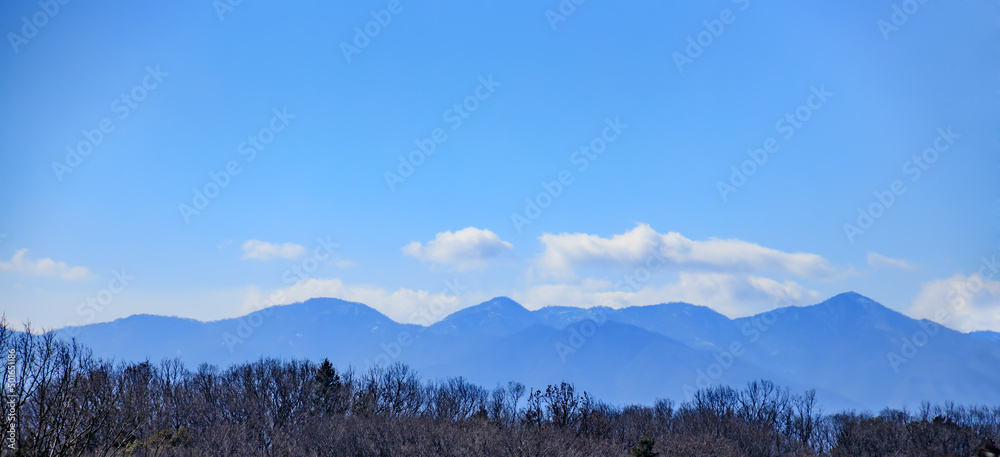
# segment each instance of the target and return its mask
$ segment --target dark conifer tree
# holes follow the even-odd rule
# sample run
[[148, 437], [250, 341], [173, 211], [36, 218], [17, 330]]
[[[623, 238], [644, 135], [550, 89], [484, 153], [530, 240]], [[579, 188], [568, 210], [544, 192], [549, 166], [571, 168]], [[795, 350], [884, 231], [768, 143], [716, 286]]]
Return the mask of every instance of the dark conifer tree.
[[336, 370], [328, 359], [324, 359], [317, 370], [315, 377], [315, 397], [316, 408], [322, 415], [337, 414], [343, 412], [341, 397], [342, 382], [339, 375]]
[[636, 445], [631, 448], [630, 452], [630, 456], [635, 457], [655, 457], [660, 454], [653, 451], [654, 441], [648, 437], [648, 435], [642, 438]]

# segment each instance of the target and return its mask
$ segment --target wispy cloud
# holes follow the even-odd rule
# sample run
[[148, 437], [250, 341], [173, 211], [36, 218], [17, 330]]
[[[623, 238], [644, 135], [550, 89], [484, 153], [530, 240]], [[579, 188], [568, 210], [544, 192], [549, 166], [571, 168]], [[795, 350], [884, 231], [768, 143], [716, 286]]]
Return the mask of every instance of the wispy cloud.
[[276, 244], [258, 240], [249, 240], [243, 243], [241, 247], [243, 251], [242, 259], [246, 259], [269, 260], [275, 258], [295, 259], [306, 255], [306, 248], [298, 244], [290, 243]]
[[640, 266], [654, 256], [662, 262], [675, 267], [703, 269], [718, 272], [736, 272], [751, 273], [768, 271], [815, 278], [832, 278], [840, 274], [823, 256], [809, 253], [789, 253], [741, 240], [712, 238], [702, 241], [691, 240], [675, 232], [660, 234], [645, 224], [640, 224], [631, 230], [605, 239], [597, 235], [580, 233], [544, 234], [540, 238], [545, 248], [535, 264], [542, 277], [575, 278], [577, 268], [589, 266], [624, 267], [630, 268]]
[[709, 307], [730, 317], [740, 317], [754, 314], [772, 309], [777, 302], [779, 306], [802, 303], [820, 298], [820, 294], [793, 281], [779, 282], [769, 278], [739, 274], [713, 273], [680, 273], [676, 281], [660, 286], [648, 286], [633, 290], [626, 288], [615, 288], [610, 281], [586, 279], [574, 284], [566, 283], [542, 284], [511, 294], [514, 299], [534, 309], [549, 306], [577, 306], [582, 307], [605, 306], [614, 308], [649, 305], [668, 302], [683, 302]]
[[90, 276], [90, 272], [86, 267], [78, 266], [70, 266], [63, 262], [54, 260], [50, 258], [44, 258], [33, 260], [28, 257], [29, 249], [23, 248], [14, 253], [10, 261], [0, 261], [0, 270], [10, 271], [39, 276], [57, 277], [68, 280], [77, 280], [84, 279]]
[[424, 244], [415, 241], [401, 248], [403, 254], [425, 261], [452, 266], [459, 271], [473, 269], [482, 269], [486, 267], [489, 260], [508, 254], [512, 251], [513, 247], [511, 243], [502, 240], [491, 230], [468, 227], [455, 232], [447, 231], [438, 233], [434, 239]]
[[869, 250], [867, 257], [867, 262], [873, 269], [892, 268], [911, 270], [915, 268], [915, 266], [905, 260], [892, 258], [870, 251]]

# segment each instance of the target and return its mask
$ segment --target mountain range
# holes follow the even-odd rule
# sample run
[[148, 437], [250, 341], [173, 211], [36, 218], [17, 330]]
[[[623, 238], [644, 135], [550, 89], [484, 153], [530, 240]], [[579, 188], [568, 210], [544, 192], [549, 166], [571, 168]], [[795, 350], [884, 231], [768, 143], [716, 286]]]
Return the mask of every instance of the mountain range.
[[499, 297], [456, 312], [431, 325], [400, 324], [366, 305], [332, 298], [315, 298], [304, 302], [264, 309], [238, 318], [210, 322], [142, 314], [109, 322], [56, 330], [62, 338], [74, 337], [101, 357], [121, 361], [156, 360], [178, 357], [190, 367], [202, 363], [225, 365], [265, 357], [329, 359], [338, 367], [363, 371], [372, 364], [397, 361], [407, 363], [427, 379], [459, 376], [488, 387], [500, 382], [520, 381], [532, 389], [567, 380], [598, 398], [613, 403], [650, 403], [659, 397], [683, 401], [696, 388], [719, 384], [739, 386], [756, 379], [768, 379], [797, 391], [816, 389], [819, 402], [829, 410], [919, 406], [920, 401], [1000, 404], [1000, 334], [993, 332], [962, 333], [926, 320], [915, 320], [851, 291], [811, 306], [782, 308], [749, 317], [731, 319], [708, 308], [685, 303], [670, 303], [614, 309], [609, 308], [547, 307], [532, 312], [507, 297]]

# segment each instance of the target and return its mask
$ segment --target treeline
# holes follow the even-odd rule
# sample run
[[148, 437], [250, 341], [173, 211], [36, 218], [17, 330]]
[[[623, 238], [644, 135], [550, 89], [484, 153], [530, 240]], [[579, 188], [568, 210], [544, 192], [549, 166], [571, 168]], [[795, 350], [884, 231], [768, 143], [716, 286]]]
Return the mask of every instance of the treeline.
[[12, 331], [0, 321], [0, 347], [6, 356], [16, 361], [17, 373], [3, 375], [3, 407], [4, 455], [47, 456], [679, 456], [965, 456], [996, 457], [1000, 452], [992, 442], [1000, 440], [1000, 407], [923, 406], [916, 412], [886, 409], [876, 415], [854, 412], [823, 414], [812, 391], [797, 395], [768, 381], [753, 382], [740, 390], [724, 387], [704, 389], [680, 404], [661, 399], [652, 405], [612, 406], [562, 383], [533, 391], [516, 382], [487, 389], [456, 378], [427, 382], [405, 365], [377, 366], [363, 373], [338, 370], [326, 361], [319, 363], [266, 359], [222, 369], [207, 364], [190, 371], [179, 360], [115, 364], [94, 358], [85, 347], [55, 339], [51, 333], [40, 335]]

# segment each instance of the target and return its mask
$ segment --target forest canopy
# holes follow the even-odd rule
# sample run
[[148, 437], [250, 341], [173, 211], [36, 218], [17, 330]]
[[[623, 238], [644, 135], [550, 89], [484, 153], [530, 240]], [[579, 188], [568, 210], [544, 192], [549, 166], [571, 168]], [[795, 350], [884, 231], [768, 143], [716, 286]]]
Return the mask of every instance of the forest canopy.
[[76, 343], [57, 339], [53, 333], [16, 332], [0, 321], [0, 346], [10, 366], [2, 378], [4, 398], [0, 423], [4, 432], [3, 455], [142, 456], [339, 456], [346, 455], [369, 456], [695, 456], [965, 456], [996, 457], [1000, 452], [1000, 406], [923, 405], [916, 411], [885, 409], [876, 414], [852, 411], [827, 413], [820, 409], [814, 391], [796, 393], [766, 380], [751, 382], [741, 389], [719, 386], [702, 389], [680, 404], [664, 398], [651, 405], [610, 405], [567, 383], [531, 388], [516, 382], [485, 388], [458, 378], [427, 380], [404, 364], [377, 365], [362, 373], [323, 361], [261, 359], [224, 368], [205, 364], [189, 369], [180, 359], [119, 363], [95, 358], [88, 349]]

